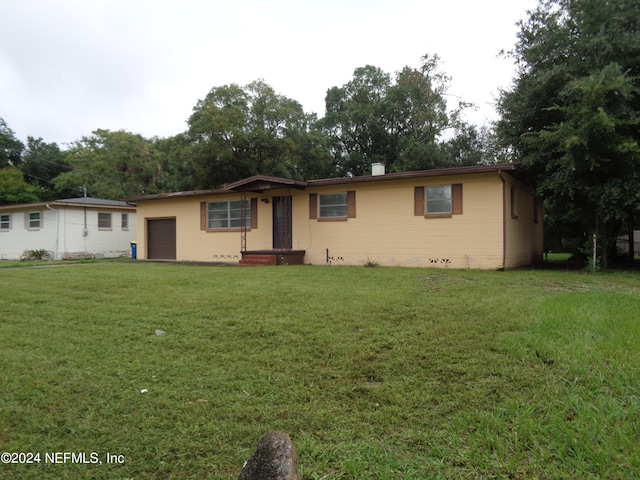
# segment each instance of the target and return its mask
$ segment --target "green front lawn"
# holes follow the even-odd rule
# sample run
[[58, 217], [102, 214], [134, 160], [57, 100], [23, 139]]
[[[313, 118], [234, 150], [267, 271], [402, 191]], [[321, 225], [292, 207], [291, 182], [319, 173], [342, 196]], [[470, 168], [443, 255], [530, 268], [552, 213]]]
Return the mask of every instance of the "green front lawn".
[[[532, 270], [497, 272], [349, 267], [277, 267], [245, 268], [99, 262], [48, 268], [0, 269], [2, 312], [0, 319], [0, 451], [40, 453], [40, 464], [0, 464], [0, 478], [235, 479], [261, 436], [271, 430], [288, 432], [296, 446], [303, 480], [319, 479], [638, 478], [640, 467], [640, 273], [601, 274]], [[74, 452], [66, 460], [54, 452]]]

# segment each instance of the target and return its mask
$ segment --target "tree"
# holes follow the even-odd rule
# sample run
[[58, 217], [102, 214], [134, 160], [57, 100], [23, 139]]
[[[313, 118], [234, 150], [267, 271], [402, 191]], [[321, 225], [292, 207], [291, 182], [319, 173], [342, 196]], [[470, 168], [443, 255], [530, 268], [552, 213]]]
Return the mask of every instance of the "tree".
[[390, 166], [394, 164], [397, 156], [397, 131], [394, 125], [395, 116], [390, 107], [387, 97], [391, 84], [390, 76], [377, 67], [368, 66], [355, 69], [353, 79], [342, 87], [334, 87], [328, 90], [325, 101], [326, 111], [323, 122], [328, 133], [338, 175], [348, 174], [361, 175], [367, 172], [371, 163], [383, 162]]
[[448, 165], [448, 159], [442, 156], [443, 151], [439, 147], [442, 135], [447, 129], [459, 126], [461, 113], [469, 104], [460, 101], [452, 111], [447, 106], [446, 95], [450, 78], [439, 69], [440, 58], [436, 55], [424, 55], [419, 69], [406, 67], [396, 74], [394, 79], [377, 67], [367, 66], [355, 70], [353, 79], [342, 87], [333, 87], [327, 93], [324, 123], [339, 173], [361, 175], [369, 171], [370, 163], [383, 162], [391, 172], [442, 167]]
[[24, 146], [15, 136], [14, 132], [10, 129], [4, 119], [0, 116], [0, 168], [4, 168], [12, 166], [18, 167], [21, 161], [21, 156]]
[[507, 163], [508, 161], [504, 152], [501, 152], [497, 144], [495, 134], [490, 128], [486, 126], [479, 128], [475, 126], [461, 121], [456, 128], [453, 136], [440, 144], [442, 152], [441, 156], [446, 159], [447, 165], [451, 167], [458, 166], [486, 165], [496, 163]]
[[157, 193], [159, 189], [157, 183], [162, 174], [162, 169], [154, 143], [137, 134], [123, 131], [96, 130], [93, 134], [78, 141], [67, 151], [67, 160], [74, 170], [58, 175], [53, 181], [57, 189], [66, 189], [80, 193], [84, 187], [91, 196], [117, 200], [147, 194]]
[[25, 182], [22, 173], [18, 170], [12, 167], [0, 169], [0, 205], [29, 203], [39, 201], [37, 189]]
[[[186, 134], [191, 144], [193, 160], [199, 188], [209, 188], [256, 174], [294, 177], [323, 163], [323, 158], [328, 158], [328, 149], [322, 154], [323, 142], [317, 137], [315, 116], [306, 114], [298, 102], [278, 94], [261, 79], [243, 87], [234, 84], [212, 88], [204, 99], [199, 101], [188, 121], [189, 128]], [[313, 164], [306, 164], [309, 157]]]
[[517, 62], [519, 68], [512, 89], [502, 92], [498, 105], [501, 116], [497, 132], [523, 163], [523, 170], [537, 186], [537, 194], [544, 198], [549, 224], [561, 224], [569, 211], [572, 220], [586, 229], [590, 224], [605, 245], [601, 252], [602, 266], [607, 267], [610, 240], [640, 205], [640, 19], [640, 11], [636, 0], [540, 0], [539, 4], [519, 26], [518, 42], [510, 54]]
[[71, 192], [59, 191], [55, 190], [52, 180], [60, 174], [70, 171], [73, 168], [66, 162], [64, 152], [62, 152], [56, 143], [45, 143], [42, 138], [35, 139], [34, 137], [28, 136], [26, 148], [22, 156], [22, 161], [20, 168], [28, 183], [38, 188], [40, 192], [40, 199], [46, 200], [71, 196]]

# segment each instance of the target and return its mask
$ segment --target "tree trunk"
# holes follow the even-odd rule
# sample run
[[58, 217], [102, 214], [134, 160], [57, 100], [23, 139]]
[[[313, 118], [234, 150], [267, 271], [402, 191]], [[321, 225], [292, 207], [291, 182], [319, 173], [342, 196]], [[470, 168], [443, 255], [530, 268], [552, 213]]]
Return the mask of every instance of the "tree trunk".
[[[599, 215], [596, 215], [596, 235], [600, 248], [600, 265], [602, 269], [608, 269], [608, 240], [607, 233], [606, 222], [602, 221]], [[597, 266], [593, 265], [594, 269]]]
[[630, 212], [628, 219], [628, 251], [629, 259], [633, 262], [635, 255], [634, 247], [635, 243], [634, 232], [634, 221], [633, 212]]

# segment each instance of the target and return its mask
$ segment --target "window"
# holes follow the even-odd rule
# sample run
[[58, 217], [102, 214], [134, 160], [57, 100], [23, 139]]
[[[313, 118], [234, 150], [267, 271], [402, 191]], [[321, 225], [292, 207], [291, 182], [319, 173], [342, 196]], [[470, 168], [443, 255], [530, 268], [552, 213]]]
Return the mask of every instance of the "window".
[[309, 210], [311, 219], [330, 220], [345, 220], [356, 217], [356, 200], [355, 191], [349, 191], [340, 193], [324, 194], [309, 194]]
[[10, 230], [11, 226], [11, 218], [10, 214], [4, 214], [0, 215], [0, 231], [6, 231]]
[[126, 213], [122, 213], [121, 216], [121, 229], [124, 230], [128, 230], [129, 225], [128, 224], [128, 214]]
[[510, 198], [511, 216], [513, 219], [517, 219], [518, 217], [517, 193], [517, 191], [515, 187], [511, 187], [510, 192]]
[[347, 196], [346, 191], [342, 193], [319, 195], [320, 199], [319, 214], [320, 218], [347, 218]]
[[40, 212], [29, 212], [28, 215], [28, 229], [31, 230], [37, 230], [41, 228], [41, 216]]
[[426, 214], [451, 214], [452, 208], [451, 185], [445, 185], [443, 186], [438, 186], [426, 187]]
[[462, 184], [453, 184], [449, 185], [426, 186], [426, 187], [419, 186], [414, 188], [414, 215], [419, 216], [438, 218], [462, 214]]
[[[242, 201], [225, 201], [223, 202], [213, 202], [208, 204], [207, 225], [207, 229], [218, 229], [241, 228], [242, 214]], [[245, 201], [245, 227], [251, 228], [251, 209], [248, 201]]]
[[111, 213], [103, 213], [99, 212], [98, 215], [98, 229], [102, 229], [106, 230], [112, 228], [111, 217]]

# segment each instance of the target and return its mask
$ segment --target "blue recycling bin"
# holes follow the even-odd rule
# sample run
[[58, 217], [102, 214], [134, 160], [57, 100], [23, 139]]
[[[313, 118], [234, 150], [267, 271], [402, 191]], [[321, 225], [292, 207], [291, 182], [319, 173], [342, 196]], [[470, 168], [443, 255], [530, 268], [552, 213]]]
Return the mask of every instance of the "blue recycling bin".
[[130, 242], [131, 248], [131, 258], [133, 259], [137, 259], [137, 241], [132, 241]]

